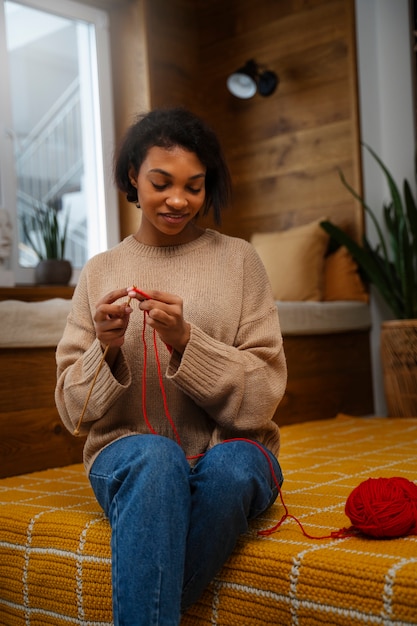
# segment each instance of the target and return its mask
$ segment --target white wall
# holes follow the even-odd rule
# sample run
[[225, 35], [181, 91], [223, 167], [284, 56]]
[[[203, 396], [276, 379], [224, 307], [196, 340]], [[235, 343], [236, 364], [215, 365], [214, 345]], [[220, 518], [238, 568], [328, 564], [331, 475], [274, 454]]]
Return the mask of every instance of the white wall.
[[[361, 133], [362, 140], [373, 148], [385, 163], [399, 186], [406, 177], [413, 186], [415, 181], [414, 168], [415, 142], [412, 77], [412, 59], [408, 0], [355, 0], [356, 8], [358, 62], [360, 103]], [[372, 289], [371, 307], [373, 324], [371, 336], [375, 405], [375, 414], [386, 415], [380, 357], [380, 325], [382, 320], [390, 318], [391, 314]], [[363, 157], [364, 191], [367, 202], [382, 220], [382, 206], [388, 195], [383, 176], [371, 156], [364, 150]], [[375, 232], [368, 219], [366, 225], [368, 237], [375, 242]]]

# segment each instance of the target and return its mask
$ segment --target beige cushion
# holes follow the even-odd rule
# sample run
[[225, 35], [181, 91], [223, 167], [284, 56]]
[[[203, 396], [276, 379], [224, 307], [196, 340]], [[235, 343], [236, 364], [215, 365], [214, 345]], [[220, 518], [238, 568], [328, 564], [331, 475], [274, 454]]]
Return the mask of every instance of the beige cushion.
[[251, 242], [257, 251], [265, 267], [271, 283], [274, 296], [276, 300], [287, 301], [318, 301], [322, 300], [323, 283], [324, 259], [328, 244], [329, 237], [319, 224], [322, 219], [284, 231], [265, 233], [257, 233], [252, 236]]
[[2, 322], [0, 326], [0, 346], [8, 348], [37, 347], [55, 347], [61, 338], [65, 328], [67, 317], [71, 309], [72, 301], [65, 299], [56, 298], [39, 302], [26, 302], [14, 300], [7, 300], [0, 303], [0, 314]]
[[341, 246], [335, 252], [331, 254], [325, 259], [324, 272], [323, 300], [328, 301], [354, 301], [369, 302], [369, 296], [364, 284], [361, 279], [358, 269], [358, 265], [345, 246]]

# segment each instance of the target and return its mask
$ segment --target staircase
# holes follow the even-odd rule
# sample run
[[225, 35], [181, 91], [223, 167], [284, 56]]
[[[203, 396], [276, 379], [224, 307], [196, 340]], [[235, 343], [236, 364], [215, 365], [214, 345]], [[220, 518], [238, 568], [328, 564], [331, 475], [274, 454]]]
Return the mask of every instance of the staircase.
[[[70, 194], [78, 194], [81, 190], [81, 183], [83, 172], [83, 154], [81, 124], [80, 89], [77, 78], [58, 99], [46, 114], [17, 147], [16, 159], [18, 216], [33, 214], [38, 203], [59, 202]], [[81, 220], [70, 214], [66, 251], [66, 255], [76, 268], [82, 266], [86, 259], [86, 221], [84, 216]], [[20, 233], [20, 240], [24, 241], [23, 233]]]

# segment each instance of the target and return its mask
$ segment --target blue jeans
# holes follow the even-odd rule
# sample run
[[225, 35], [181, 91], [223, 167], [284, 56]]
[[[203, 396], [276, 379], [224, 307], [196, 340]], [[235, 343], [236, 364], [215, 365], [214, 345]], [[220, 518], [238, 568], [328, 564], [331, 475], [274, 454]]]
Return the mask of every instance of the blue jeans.
[[115, 626], [179, 626], [181, 613], [199, 598], [205, 588], [218, 572], [233, 550], [239, 535], [248, 530], [248, 521], [265, 511], [276, 499], [278, 491], [272, 475], [268, 457], [272, 465], [278, 482], [282, 484], [282, 473], [276, 458], [263, 447], [239, 440], [219, 444], [208, 451], [198, 462], [194, 468], [190, 468], [182, 449], [172, 440], [156, 435], [131, 435], [116, 441], [101, 451], [90, 471], [90, 481], [98, 501], [109, 519], [112, 529], [111, 546], [112, 552], [113, 617]]

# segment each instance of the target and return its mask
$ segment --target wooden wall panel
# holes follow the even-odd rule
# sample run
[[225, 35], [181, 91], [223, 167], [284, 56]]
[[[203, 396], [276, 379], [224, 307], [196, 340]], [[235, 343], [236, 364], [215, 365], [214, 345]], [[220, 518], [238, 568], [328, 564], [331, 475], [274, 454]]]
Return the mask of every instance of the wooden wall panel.
[[373, 398], [368, 334], [367, 330], [355, 332], [320, 335], [284, 336], [284, 346], [288, 368], [288, 382], [285, 394], [275, 413], [275, 421], [280, 425], [333, 417], [339, 413], [354, 415], [368, 415], [373, 413]]
[[[219, 20], [224, 3], [212, 2], [204, 4], [203, 34], [200, 38], [202, 70], [207, 79], [201, 87], [205, 114], [221, 135], [233, 176], [234, 194], [233, 210], [225, 218], [223, 228], [226, 232], [248, 238], [252, 232], [286, 228], [323, 216], [330, 217], [339, 223], [349, 223], [354, 234], [361, 234], [363, 226], [362, 210], [353, 200], [340, 182], [338, 168], [342, 169], [356, 188], [361, 186], [357, 105], [354, 15], [352, 0], [334, 0], [326, 2], [269, 2], [261, 0], [255, 4], [236, 0], [227, 3], [229, 34], [222, 29], [220, 39], [216, 38], [213, 23]], [[280, 78], [278, 90], [267, 99], [257, 95], [249, 101], [238, 100], [228, 93], [225, 86], [226, 76], [250, 58], [277, 72]]]
[[[206, 118], [217, 132], [223, 144], [232, 175], [234, 190], [233, 206], [225, 214], [221, 231], [249, 239], [252, 233], [286, 228], [326, 216], [349, 228], [352, 234], [359, 236], [363, 228], [363, 211], [343, 186], [337, 170], [342, 169], [353, 186], [361, 190], [361, 173], [356, 74], [354, 0], [290, 0], [282, 1], [258, 0], [255, 4], [249, 0], [142, 0], [145, 34], [150, 107], [183, 104]], [[277, 72], [281, 80], [276, 92], [266, 99], [258, 95], [247, 101], [236, 99], [226, 90], [226, 77], [250, 58]]]
[[184, 3], [178, 0], [148, 0], [146, 4], [146, 22], [148, 53], [148, 67], [150, 82], [151, 107], [181, 105], [186, 105], [191, 109], [195, 109], [199, 90], [195, 88], [199, 77], [198, 52], [198, 30], [197, 3]]

